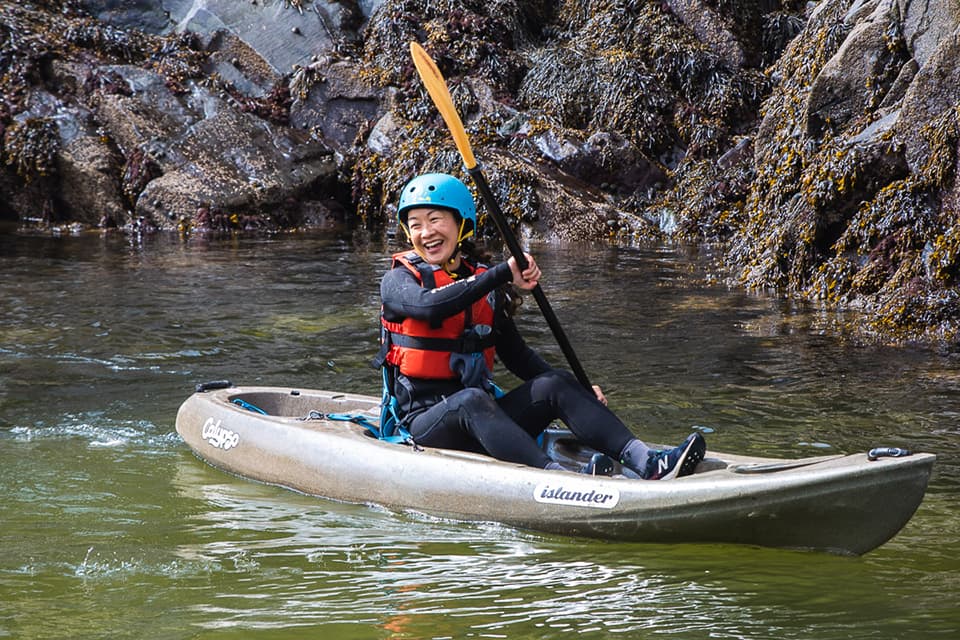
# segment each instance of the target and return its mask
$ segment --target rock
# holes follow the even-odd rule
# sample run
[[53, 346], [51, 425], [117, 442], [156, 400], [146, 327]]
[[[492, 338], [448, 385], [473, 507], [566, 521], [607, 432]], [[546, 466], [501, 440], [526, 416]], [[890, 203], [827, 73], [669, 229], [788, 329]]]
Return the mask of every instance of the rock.
[[907, 160], [913, 171], [920, 171], [930, 156], [930, 147], [927, 137], [923, 135], [922, 125], [935, 123], [949, 110], [960, 104], [960, 27], [949, 36], [943, 39], [914, 77], [904, 95], [895, 129], [898, 137], [905, 142]]
[[960, 22], [960, 6], [954, 0], [896, 0], [901, 31], [913, 58], [920, 67], [924, 66], [940, 47], [941, 43], [955, 34]]
[[701, 0], [666, 0], [666, 3], [678, 18], [694, 32], [699, 40], [705, 44], [732, 68], [739, 68], [745, 65], [747, 55], [735, 36], [726, 25], [724, 20], [711, 5]]
[[[371, 122], [375, 122], [383, 112], [380, 102], [382, 93], [366, 85], [359, 80], [358, 66], [348, 61], [331, 62], [326, 57], [322, 59], [296, 71], [295, 77], [304, 75], [306, 95], [295, 95], [290, 112], [290, 122], [293, 127], [308, 130], [314, 129], [321, 132], [327, 143], [337, 150], [345, 153], [356, 144], [358, 133], [368, 130]], [[381, 129], [381, 142], [385, 143]]]
[[332, 155], [327, 147], [296, 130], [270, 130], [256, 117], [225, 109], [189, 128], [167, 149], [166, 158], [184, 159], [171, 169], [168, 160], [163, 176], [150, 182], [137, 200], [136, 214], [154, 219], [159, 226], [171, 226], [168, 222], [190, 217], [203, 203], [215, 208], [252, 213], [261, 212], [269, 217], [272, 206], [285, 201], [287, 197], [308, 191], [316, 181], [326, 178], [337, 170]]
[[164, 5], [171, 23], [170, 30], [181, 32], [187, 31], [210, 34], [221, 30], [231, 33], [257, 53], [278, 74], [289, 74], [295, 65], [308, 65], [313, 57], [335, 51], [341, 43], [357, 39], [355, 30], [361, 25], [362, 13], [355, 1], [346, 0], [305, 3], [299, 8], [287, 2], [261, 2], [254, 4], [237, 0], [165, 0]]
[[[907, 60], [905, 53], [889, 35], [891, 24], [895, 24], [895, 0], [881, 0], [863, 6], [864, 12], [851, 14], [863, 16], [855, 24], [837, 52], [826, 63], [814, 81], [807, 98], [805, 124], [807, 134], [818, 139], [826, 128], [837, 131], [843, 128], [850, 120], [879, 105]], [[866, 10], [872, 6], [873, 10], [867, 15]]]
[[128, 85], [130, 91], [123, 93], [99, 94], [93, 97], [93, 104], [104, 127], [125, 154], [143, 146], [162, 166], [186, 162], [185, 158], [168, 157], [168, 148], [180, 131], [184, 131], [201, 120], [208, 108], [215, 108], [217, 101], [204, 90], [198, 88], [193, 94], [182, 100], [172, 93], [166, 85], [164, 77], [141, 68], [127, 65], [116, 65], [105, 68]]
[[623, 195], [628, 195], [645, 191], [649, 188], [666, 180], [666, 175], [663, 170], [641, 153], [629, 140], [617, 133], [604, 131], [593, 134], [582, 144], [574, 146], [574, 152], [568, 154], [564, 160], [558, 163], [563, 170], [593, 186], [606, 185], [606, 190]]
[[81, 0], [80, 4], [100, 21], [125, 28], [135, 28], [149, 32], [159, 34], [169, 28], [170, 24], [169, 12], [164, 9], [164, 3], [153, 0]]
[[911, 58], [902, 67], [880, 104], [880, 111], [886, 111], [895, 107], [904, 98], [907, 91], [914, 79], [919, 69], [919, 65], [915, 59]]
[[58, 161], [59, 189], [59, 204], [66, 218], [92, 227], [108, 225], [119, 226], [126, 222], [128, 207], [121, 196], [121, 190], [118, 177], [119, 157], [115, 150], [99, 135], [82, 135], [75, 138], [63, 146]]
[[[121, 160], [115, 151], [98, 131], [92, 113], [82, 105], [67, 102], [49, 92], [38, 90], [30, 94], [25, 110], [18, 114], [17, 120], [23, 122], [33, 119], [46, 119], [53, 124], [58, 142], [50, 175], [32, 185], [36, 176], [28, 176], [28, 184], [21, 187], [30, 195], [17, 199], [26, 210], [28, 217], [50, 217], [54, 219], [74, 221], [95, 226], [104, 217], [123, 223], [125, 206], [119, 190], [118, 170]], [[79, 65], [63, 65], [55, 61], [51, 63], [51, 74], [56, 78], [72, 77], [77, 82], [75, 74], [83, 75], [84, 68]], [[49, 193], [46, 197], [36, 198], [33, 189], [42, 184]], [[35, 208], [54, 207], [52, 211], [44, 212]]]
[[[529, 240], [549, 241], [554, 240], [578, 241], [608, 239], [613, 233], [607, 221], [621, 219], [617, 208], [599, 193], [565, 173], [548, 165], [536, 164], [511, 154], [494, 151], [489, 154], [485, 161], [486, 175], [501, 204], [509, 215], [509, 208], [518, 200], [536, 202], [538, 215], [526, 217], [525, 232]], [[527, 195], [517, 196], [517, 190], [531, 192]]]
[[563, 168], [577, 170], [577, 158], [583, 155], [583, 148], [581, 144], [575, 144], [569, 139], [559, 139], [551, 129], [532, 137], [533, 144], [543, 156]]
[[388, 112], [378, 120], [371, 130], [367, 138], [367, 148], [372, 152], [380, 156], [389, 157], [394, 154], [394, 147], [398, 138], [404, 134], [392, 112]]
[[[907, 282], [926, 297], [919, 307], [936, 311], [938, 293], [955, 290], [960, 271], [958, 144], [960, 88], [960, 9], [954, 0], [825, 0], [815, 3], [758, 3], [747, 0], [669, 0], [665, 3], [427, 2], [404, 0], [163, 0], [78, 0], [66, 3], [0, 3], [1, 22], [17, 37], [0, 41], [0, 125], [5, 142], [0, 180], [0, 216], [51, 222], [64, 218], [120, 224], [139, 230], [179, 226], [190, 219], [216, 229], [322, 222], [350, 215], [375, 226], [403, 181], [423, 170], [461, 171], [460, 159], [410, 63], [407, 44], [417, 39], [435, 55], [485, 168], [512, 221], [529, 237], [574, 239], [676, 236], [728, 240], [727, 262], [749, 285], [782, 287], [787, 294], [854, 303], [894, 326], [911, 321], [882, 315], [902, 300]], [[86, 6], [101, 22], [77, 10]]]
[[309, 65], [313, 59], [336, 52], [359, 41], [358, 31], [366, 17], [381, 2], [368, 0], [359, 4], [354, 0], [343, 0], [295, 4], [280, 0], [249, 2], [238, 0], [166, 0], [162, 3], [145, 0], [108, 0], [104, 2], [84, 0], [86, 7], [106, 23], [127, 29], [141, 29], [155, 34], [186, 33], [200, 34], [205, 40], [206, 49], [212, 53], [210, 71], [214, 71], [245, 95], [255, 97], [264, 96], [280, 78], [293, 72], [295, 68]]
[[955, 311], [957, 279], [960, 268], [960, 227], [957, 223], [960, 111], [960, 35], [955, 8], [936, 1], [923, 6], [890, 0], [855, 1], [827, 0], [816, 6], [803, 33], [792, 43], [775, 69], [778, 85], [765, 106], [766, 115], [756, 135], [755, 177], [746, 198], [744, 225], [733, 230], [726, 259], [744, 266], [740, 278], [754, 286], [776, 286], [790, 295], [839, 301], [856, 306], [867, 315], [864, 323], [852, 330], [859, 336], [883, 335], [885, 339], [954, 340], [958, 334]]
[[897, 122], [900, 113], [899, 109], [885, 115], [872, 123], [860, 133], [850, 138], [849, 142], [854, 145], [867, 144], [877, 144], [892, 131]]
[[732, 148], [726, 152], [717, 160], [717, 164], [724, 169], [729, 169], [742, 162], [745, 158], [753, 153], [753, 139], [750, 137], [746, 137], [741, 140]]
[[214, 34], [207, 47], [210, 54], [206, 68], [210, 72], [216, 74], [246, 97], [257, 98], [266, 96], [277, 83], [281, 81], [283, 76], [246, 42], [230, 32], [222, 31]]
[[269, 212], [272, 206], [292, 195], [307, 191], [319, 180], [325, 180], [336, 171], [330, 149], [303, 131], [270, 124], [255, 116], [238, 111], [222, 98], [195, 84], [188, 84], [188, 94], [178, 96], [171, 92], [158, 74], [132, 67], [118, 66], [111, 69], [134, 88], [132, 95], [103, 95], [97, 100], [98, 115], [107, 131], [127, 156], [140, 149], [157, 165], [159, 176], [147, 183], [135, 201], [135, 216], [151, 219], [158, 228], [175, 227], [181, 219], [192, 217], [201, 203], [216, 208], [247, 212]]

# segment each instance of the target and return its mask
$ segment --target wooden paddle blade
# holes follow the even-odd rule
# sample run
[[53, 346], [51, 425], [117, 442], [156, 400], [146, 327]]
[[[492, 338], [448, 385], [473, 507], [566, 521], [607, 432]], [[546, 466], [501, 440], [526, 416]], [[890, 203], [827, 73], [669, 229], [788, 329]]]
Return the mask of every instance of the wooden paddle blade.
[[460, 117], [455, 107], [444, 78], [433, 60], [417, 42], [413, 41], [410, 44], [411, 53], [416, 69], [430, 96], [448, 127], [466, 168], [472, 169], [478, 165]]

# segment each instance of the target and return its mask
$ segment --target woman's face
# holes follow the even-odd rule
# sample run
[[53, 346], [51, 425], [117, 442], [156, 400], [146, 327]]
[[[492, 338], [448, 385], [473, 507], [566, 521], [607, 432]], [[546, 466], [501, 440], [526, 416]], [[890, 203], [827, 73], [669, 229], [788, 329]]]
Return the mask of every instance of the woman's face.
[[448, 210], [423, 207], [410, 210], [407, 217], [407, 224], [411, 241], [416, 252], [431, 264], [441, 266], [457, 254], [460, 225], [455, 215]]

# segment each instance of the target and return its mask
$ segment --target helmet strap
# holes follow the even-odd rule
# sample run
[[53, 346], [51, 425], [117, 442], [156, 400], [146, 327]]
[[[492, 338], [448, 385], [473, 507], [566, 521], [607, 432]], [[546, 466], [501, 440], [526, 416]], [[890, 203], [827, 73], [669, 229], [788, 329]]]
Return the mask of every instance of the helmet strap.
[[410, 233], [409, 229], [405, 223], [399, 221], [398, 225], [403, 231], [408, 241], [412, 243], [412, 237]]
[[459, 244], [451, 258], [444, 263], [443, 268], [446, 273], [451, 276], [452, 279], [455, 279], [459, 277], [457, 273], [451, 270], [451, 266], [456, 260], [460, 251]]
[[474, 235], [473, 228], [465, 233], [464, 230], [465, 230], [466, 218], [461, 216], [461, 220], [458, 235], [458, 246], [464, 240]]

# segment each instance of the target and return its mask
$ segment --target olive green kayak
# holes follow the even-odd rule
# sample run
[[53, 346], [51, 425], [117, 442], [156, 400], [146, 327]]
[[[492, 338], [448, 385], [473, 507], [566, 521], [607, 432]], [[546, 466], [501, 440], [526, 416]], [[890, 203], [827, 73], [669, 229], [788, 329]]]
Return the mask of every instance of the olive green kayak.
[[[637, 542], [720, 542], [815, 550], [851, 555], [865, 554], [893, 537], [912, 517], [923, 497], [936, 456], [893, 449], [790, 460], [731, 455], [710, 451], [693, 475], [667, 481], [646, 481], [627, 477], [617, 464], [613, 476], [592, 476], [571, 472], [541, 470], [466, 452], [427, 448], [378, 440], [365, 425], [379, 419], [379, 397], [313, 390], [265, 387], [235, 387], [224, 384], [198, 388], [179, 408], [175, 429], [193, 451], [209, 464], [240, 476], [329, 499], [406, 510], [468, 521], [488, 521], [550, 533]], [[543, 441], [552, 457], [575, 467], [593, 453], [564, 430], [551, 430]]]

